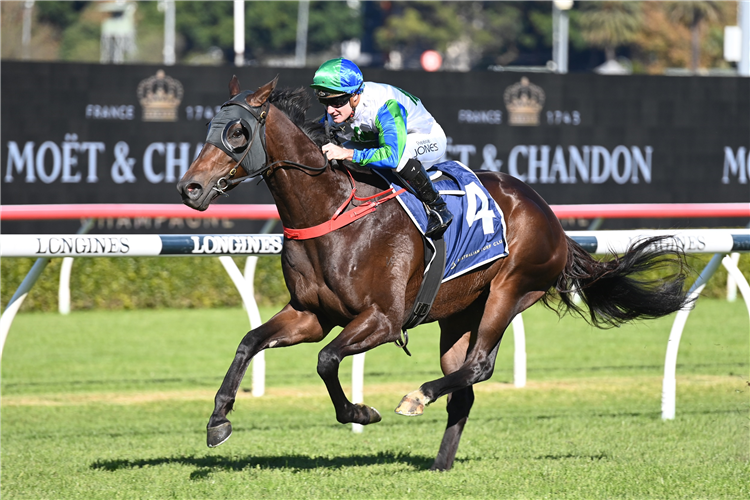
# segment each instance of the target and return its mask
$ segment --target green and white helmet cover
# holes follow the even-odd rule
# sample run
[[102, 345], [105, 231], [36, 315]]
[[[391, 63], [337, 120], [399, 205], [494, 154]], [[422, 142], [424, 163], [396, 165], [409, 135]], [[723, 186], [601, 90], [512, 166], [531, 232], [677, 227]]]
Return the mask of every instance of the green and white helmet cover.
[[362, 73], [355, 63], [347, 59], [341, 58], [335, 58], [327, 61], [321, 65], [315, 73], [311, 87], [315, 90], [318, 97], [329, 97], [339, 94], [357, 94], [361, 92], [363, 81], [364, 81]]

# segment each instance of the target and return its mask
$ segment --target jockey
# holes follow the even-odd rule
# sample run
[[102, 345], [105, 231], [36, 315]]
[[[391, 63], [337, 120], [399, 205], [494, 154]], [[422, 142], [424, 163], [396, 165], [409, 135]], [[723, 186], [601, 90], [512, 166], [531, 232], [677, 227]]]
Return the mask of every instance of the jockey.
[[342, 58], [336, 58], [323, 63], [316, 72], [311, 85], [319, 101], [326, 109], [326, 118], [338, 124], [345, 122], [351, 124], [351, 130], [340, 135], [345, 141], [341, 147], [330, 142], [321, 148], [329, 160], [346, 160], [375, 169], [393, 169], [404, 179], [427, 208], [428, 218], [426, 237], [440, 238], [451, 222], [453, 217], [425, 170], [439, 161], [445, 155], [447, 139], [444, 132], [418, 98], [394, 86], [371, 82], [364, 82], [362, 72], [352, 61]]

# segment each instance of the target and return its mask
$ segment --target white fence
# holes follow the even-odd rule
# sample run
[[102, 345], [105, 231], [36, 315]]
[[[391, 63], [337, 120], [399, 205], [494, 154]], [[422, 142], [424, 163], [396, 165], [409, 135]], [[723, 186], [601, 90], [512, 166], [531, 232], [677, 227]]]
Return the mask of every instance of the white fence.
[[[0, 320], [0, 355], [13, 320], [23, 300], [35, 283], [50, 258], [140, 256], [214, 256], [218, 257], [236, 286], [246, 308], [251, 328], [256, 328], [261, 322], [253, 292], [253, 275], [258, 255], [279, 255], [283, 242], [282, 236], [273, 234], [248, 235], [0, 235], [0, 257], [38, 257], [37, 262], [10, 301]], [[622, 252], [634, 241], [653, 236], [673, 236], [664, 244], [673, 244], [687, 253], [715, 253], [713, 258], [688, 292], [696, 298], [719, 266], [723, 265], [740, 291], [750, 314], [750, 286], [737, 266], [737, 255], [741, 252], [750, 252], [750, 229], [703, 229], [666, 231], [647, 230], [629, 231], [570, 231], [569, 235], [591, 253]], [[675, 415], [676, 382], [675, 378], [677, 354], [682, 333], [690, 311], [686, 310], [678, 312], [673, 324], [667, 348], [662, 397], [662, 419], [673, 419]], [[525, 335], [522, 317], [518, 315], [512, 322], [515, 348], [514, 357], [514, 386], [523, 388], [526, 383]], [[259, 397], [265, 393], [265, 360], [262, 352], [253, 359], [252, 380], [252, 394]], [[364, 353], [354, 357], [352, 380], [354, 403], [362, 402], [364, 366]], [[248, 255], [244, 275], [232, 260], [230, 255]], [[361, 432], [361, 426], [353, 424], [354, 432]], [[63, 284], [61, 279], [61, 297]]]

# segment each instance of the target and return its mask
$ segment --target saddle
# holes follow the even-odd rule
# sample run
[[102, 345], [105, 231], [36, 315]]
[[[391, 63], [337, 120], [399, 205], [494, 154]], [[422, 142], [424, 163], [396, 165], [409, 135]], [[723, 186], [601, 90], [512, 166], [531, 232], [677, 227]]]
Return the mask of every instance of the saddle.
[[[451, 161], [435, 165], [431, 171], [432, 184], [440, 191], [455, 219], [441, 239], [431, 239], [424, 237], [427, 219], [424, 207], [413, 194], [406, 192], [396, 198], [423, 235], [425, 261], [425, 273], [411, 313], [402, 326], [403, 338], [396, 342], [408, 355], [408, 330], [422, 323], [429, 313], [441, 283], [459, 276], [508, 254], [505, 234], [506, 224], [501, 209], [479, 181], [474, 172], [459, 162]], [[396, 189], [407, 184], [397, 180], [397, 173], [376, 171]]]

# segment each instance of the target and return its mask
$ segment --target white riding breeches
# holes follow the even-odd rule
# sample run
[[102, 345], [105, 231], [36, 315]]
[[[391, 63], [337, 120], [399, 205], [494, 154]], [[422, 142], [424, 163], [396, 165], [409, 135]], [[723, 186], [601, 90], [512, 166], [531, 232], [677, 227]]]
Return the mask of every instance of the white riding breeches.
[[406, 145], [403, 154], [396, 170], [398, 172], [402, 170], [408, 160], [412, 158], [419, 160], [426, 169], [437, 163], [445, 156], [447, 145], [447, 139], [445, 133], [440, 125], [435, 121], [429, 133], [416, 133], [408, 134], [406, 140]]

